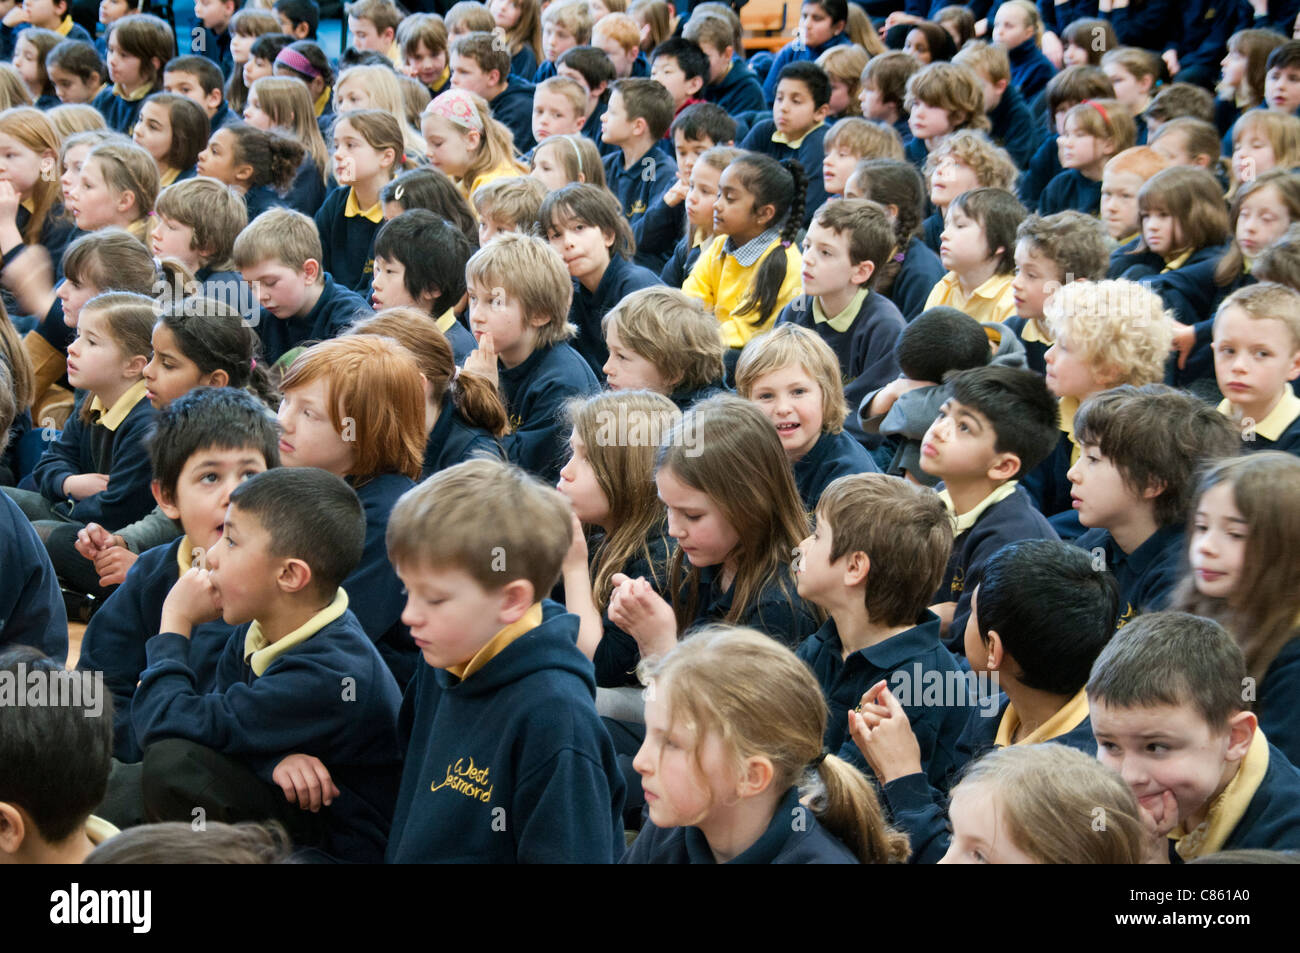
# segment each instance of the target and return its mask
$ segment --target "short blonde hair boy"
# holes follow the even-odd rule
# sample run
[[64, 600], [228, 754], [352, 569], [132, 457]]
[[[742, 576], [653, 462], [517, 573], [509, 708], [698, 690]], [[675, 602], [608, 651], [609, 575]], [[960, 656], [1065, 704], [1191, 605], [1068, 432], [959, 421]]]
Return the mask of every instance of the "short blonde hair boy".
[[512, 176], [494, 180], [482, 186], [473, 193], [472, 202], [480, 220], [490, 222], [503, 231], [530, 231], [536, 227], [539, 212], [546, 195], [546, 188], [539, 180], [531, 176]]
[[[296, 271], [301, 271], [309, 260], [322, 262], [323, 252], [318, 230], [313, 220], [304, 214], [287, 208], [274, 208], [262, 213], [240, 232], [234, 242], [232, 254], [234, 266], [239, 270], [249, 269], [265, 261], [275, 261]], [[318, 281], [323, 282], [323, 269]]]
[[1277, 320], [1284, 325], [1291, 339], [1292, 352], [1300, 350], [1300, 292], [1283, 284], [1268, 282], [1261, 282], [1238, 289], [1227, 297], [1218, 308], [1215, 315], [1215, 326], [1228, 308], [1237, 308], [1253, 320]]
[[547, 78], [536, 86], [536, 91], [544, 91], [562, 96], [569, 101], [573, 108], [575, 118], [582, 118], [585, 112], [588, 101], [587, 91], [581, 83], [569, 76], [562, 76], [558, 75]]
[[1065, 285], [1048, 300], [1045, 310], [1047, 329], [1053, 340], [1066, 343], [1070, 351], [1107, 381], [1108, 386], [1127, 384], [1138, 386], [1163, 381], [1165, 364], [1172, 346], [1172, 332], [1169, 313], [1159, 295], [1144, 285], [1126, 280], [1072, 282]]
[[969, 67], [979, 74], [991, 84], [996, 85], [1002, 81], [1010, 82], [1011, 74], [1009, 55], [1003, 47], [991, 44], [984, 41], [970, 41], [952, 58], [951, 62]]
[[701, 301], [671, 287], [653, 287], [630, 293], [602, 318], [602, 334], [608, 335], [610, 328], [616, 328], [621, 343], [654, 365], [664, 380], [670, 382], [675, 390], [697, 391], [724, 379], [724, 345], [718, 321]]
[[774, 371], [795, 365], [802, 367], [822, 391], [822, 432], [833, 434], [842, 432], [847, 409], [838, 358], [828, 344], [815, 332], [796, 324], [784, 323], [751, 339], [745, 346], [738, 360], [735, 375], [737, 394], [751, 400], [754, 387], [761, 377]]
[[858, 159], [896, 159], [901, 160], [905, 158], [903, 145], [896, 131], [891, 127], [855, 116], [839, 119], [826, 134], [823, 145], [824, 151], [828, 153], [833, 149], [844, 147]]
[[228, 186], [216, 179], [204, 177], [197, 177], [177, 182], [163, 189], [155, 203], [156, 214], [191, 228], [193, 232], [191, 249], [199, 252], [204, 265], [222, 266], [229, 263], [237, 237], [247, 225], [247, 207], [245, 201]]
[[466, 266], [467, 286], [490, 289], [494, 295], [498, 290], [520, 303], [526, 322], [535, 329], [538, 347], [562, 343], [576, 334], [576, 328], [567, 320], [573, 294], [573, 286], [568, 270], [558, 252], [543, 238], [509, 231], [497, 236], [469, 259]]
[[922, 102], [931, 107], [941, 109], [948, 113], [949, 126], [954, 130], [966, 128], [985, 131], [991, 127], [985, 112], [983, 88], [977, 75], [970, 67], [944, 62], [935, 62], [924, 67], [908, 80], [905, 106], [909, 112], [915, 102]]
[[396, 30], [404, 17], [400, 9], [390, 0], [357, 0], [344, 6], [345, 17], [359, 20], [369, 20], [381, 35], [389, 29]]
[[563, 28], [572, 34], [579, 45], [586, 45], [590, 43], [593, 24], [588, 7], [585, 0], [565, 0], [551, 4], [542, 15], [542, 26], [550, 24]]
[[1014, 161], [1004, 149], [994, 144], [982, 134], [964, 128], [945, 138], [928, 156], [924, 165], [924, 176], [928, 179], [942, 160], [951, 157], [969, 167], [975, 174], [980, 186], [1013, 191], [1019, 171]]

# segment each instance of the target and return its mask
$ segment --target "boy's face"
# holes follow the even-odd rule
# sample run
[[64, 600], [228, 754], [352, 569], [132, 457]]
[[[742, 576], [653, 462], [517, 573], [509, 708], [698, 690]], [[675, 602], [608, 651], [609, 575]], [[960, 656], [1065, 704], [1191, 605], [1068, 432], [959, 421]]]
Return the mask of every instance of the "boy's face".
[[687, 139], [682, 131], [679, 129], [673, 132], [673, 138], [678, 169], [678, 176], [681, 181], [689, 182], [691, 174], [700, 155], [715, 145], [709, 138], [693, 139]]
[[791, 138], [797, 138], [824, 119], [829, 108], [829, 104], [817, 106], [806, 83], [791, 78], [779, 81], [773, 111], [774, 120], [777, 129]]
[[125, 0], [100, 0], [98, 8], [98, 18], [100, 23], [107, 24], [114, 22], [127, 14], [130, 8]]
[[[922, 470], [947, 482], [968, 481], [989, 478], [990, 470], [1006, 464], [1007, 458], [1015, 459], [1013, 455], [995, 451], [997, 433], [985, 415], [950, 398], [941, 407], [935, 420], [930, 426], [922, 440], [920, 463]], [[1008, 479], [1019, 470], [1018, 462], [1012, 471], [1004, 476], [999, 474], [998, 479]]]
[[452, 52], [450, 59], [451, 63], [451, 75], [450, 82], [453, 87], [475, 93], [489, 100], [497, 94], [502, 83], [496, 69], [485, 72], [477, 61], [472, 58]]
[[535, 335], [533, 324], [527, 320], [521, 303], [500, 288], [494, 289], [471, 283], [468, 292], [468, 304], [470, 325], [476, 341], [485, 333], [491, 334], [496, 353], [501, 356], [523, 349], [528, 350]]
[[699, 44], [709, 63], [709, 84], [717, 83], [725, 76], [730, 68], [734, 51], [731, 45], [721, 49], [706, 41]]
[[1140, 229], [1138, 194], [1145, 181], [1135, 172], [1118, 172], [1107, 169], [1103, 174], [1100, 205], [1101, 218], [1110, 237], [1118, 241], [1134, 236]]
[[[330, 387], [327, 379], [321, 378], [307, 384], [297, 386], [283, 393], [277, 415], [281, 430], [279, 449], [282, 465], [289, 467], [315, 467], [344, 478], [352, 472], [355, 456], [355, 445], [335, 428], [330, 415]], [[349, 416], [345, 406], [341, 417]]]
[[822, 512], [817, 511], [811, 533], [798, 546], [798, 556], [795, 563], [795, 576], [798, 594], [801, 598], [820, 605], [833, 601], [830, 597], [842, 592], [845, 585], [844, 574], [848, 553], [832, 563], [831, 556], [833, 545], [833, 528]]
[[609, 266], [615, 235], [592, 225], [575, 219], [565, 221], [557, 219], [548, 230], [546, 237], [551, 245], [562, 258], [571, 276], [593, 287]]
[[1045, 355], [1046, 372], [1045, 380], [1050, 390], [1058, 397], [1074, 397], [1080, 400], [1107, 387], [1106, 381], [1100, 379], [1081, 354], [1071, 348], [1064, 335], [1059, 335]]
[[632, 141], [636, 133], [633, 127], [633, 122], [628, 118], [622, 94], [616, 91], [611, 94], [606, 111], [602, 114], [601, 119], [602, 140], [612, 145], [622, 145]]
[[186, 97], [203, 107], [210, 119], [222, 103], [222, 94], [220, 88], [209, 93], [205, 92], [197, 76], [191, 73], [180, 71], [166, 71], [164, 75], [163, 83], [165, 91]]
[[167, 516], [180, 522], [191, 546], [201, 548], [206, 552], [212, 549], [222, 536], [231, 492], [245, 480], [268, 469], [261, 450], [250, 447], [233, 449], [208, 447], [196, 452], [186, 461], [170, 499], [160, 500], [160, 507]]
[[[23, 0], [22, 5], [28, 16], [29, 21], [35, 26], [44, 27], [51, 25], [56, 25], [62, 20], [62, 15], [56, 9], [56, 4], [51, 0]], [[60, 0], [59, 6], [66, 8], [65, 4]]]
[[938, 863], [945, 864], [1035, 864], [1035, 860], [1015, 845], [1008, 834], [1009, 828], [1001, 814], [1000, 799], [995, 785], [990, 783], [963, 783], [954, 790], [949, 808], [949, 817], [952, 828], [950, 847]]
[[820, 438], [824, 425], [824, 400], [822, 388], [808, 371], [799, 364], [792, 364], [771, 371], [758, 377], [753, 383], [748, 397], [774, 425], [786, 455], [793, 462], [803, 458]]
[[371, 305], [376, 310], [404, 306], [419, 308], [427, 308], [428, 300], [418, 301], [412, 296], [406, 286], [404, 264], [395, 258], [388, 258], [375, 254], [372, 284]]
[[60, 68], [56, 65], [47, 63], [48, 75], [61, 102], [65, 104], [89, 104], [98, 90], [80, 77]]
[[629, 50], [623, 47], [617, 40], [605, 35], [603, 31], [597, 29], [593, 31], [592, 45], [606, 53], [614, 67], [616, 78], [627, 78], [631, 76], [633, 65], [640, 51], [638, 46]]
[[698, 93], [702, 85], [703, 77], [688, 78], [681, 68], [676, 57], [668, 55], [660, 55], [651, 63], [650, 78], [664, 86], [672, 95], [675, 108], [679, 110], [685, 101]]
[[968, 216], [961, 207], [950, 206], [941, 236], [940, 258], [944, 267], [959, 274], [984, 264], [992, 255], [1000, 252], [989, 248], [984, 229], [976, 220]]
[[[480, 248], [497, 235], [514, 230], [513, 228], [499, 222], [487, 214], [480, 212], [478, 232]], [[554, 188], [563, 187], [558, 185]]]
[[232, 14], [228, 0], [194, 0], [194, 16], [207, 28], [218, 32], [225, 28]]
[[199, 262], [198, 250], [194, 248], [194, 228], [155, 212], [155, 222], [151, 237], [153, 255], [157, 258], [173, 257], [188, 265]]
[[1223, 310], [1214, 324], [1213, 340], [1216, 377], [1221, 391], [1232, 403], [1268, 409], [1285, 393], [1287, 382], [1300, 376], [1300, 347], [1283, 321], [1271, 318], [1255, 319], [1239, 307], [1233, 306]]
[[542, 34], [542, 48], [544, 60], [553, 62], [570, 49], [578, 45], [576, 38], [569, 29], [554, 22], [543, 23]]
[[407, 67], [420, 82], [426, 86], [431, 86], [441, 78], [443, 71], [447, 65], [448, 54], [446, 50], [436, 53], [432, 52], [424, 43], [417, 43], [413, 52], [405, 56], [405, 62]]
[[[1122, 707], [1108, 705], [1104, 699], [1089, 697], [1093, 731], [1098, 743], [1097, 759], [1121, 775], [1146, 811], [1159, 811], [1164, 793], [1171, 792], [1176, 802], [1179, 820], [1196, 824], [1211, 800], [1221, 792], [1237, 769], [1254, 733], [1238, 726], [1216, 731], [1189, 705], [1158, 704], [1147, 707]], [[1237, 725], [1241, 717], [1236, 715], [1230, 724]], [[1245, 715], [1253, 730], [1253, 716]]]
[[381, 33], [371, 20], [348, 17], [347, 22], [351, 39], [350, 46], [359, 51], [372, 51], [386, 56], [393, 43], [393, 30], [389, 28]]
[[1249, 537], [1249, 525], [1237, 507], [1232, 483], [1224, 481], [1217, 484], [1202, 494], [1196, 503], [1189, 543], [1189, 562], [1197, 592], [1206, 597], [1224, 599], [1231, 597], [1241, 584]]
[[847, 180], [862, 157], [856, 154], [845, 143], [837, 143], [834, 147], [825, 150], [822, 168], [823, 184], [828, 195], [842, 195], [847, 184]]
[[274, 259], [269, 259], [242, 270], [242, 277], [257, 289], [259, 304], [276, 318], [287, 319], [298, 315], [305, 310], [308, 294], [315, 281], [315, 272], [308, 270], [306, 266], [301, 270], [292, 268]]
[[798, 34], [806, 46], [814, 47], [823, 45], [833, 37], [838, 29], [842, 30], [844, 26], [843, 22], [835, 23], [825, 9], [815, 3], [805, 3], [802, 7], [799, 21]]
[[584, 123], [582, 115], [576, 111], [569, 98], [553, 90], [539, 89], [535, 92], [533, 102], [532, 129], [535, 140], [539, 142], [548, 137], [555, 135], [580, 134]]
[[948, 155], [938, 161], [931, 174], [930, 183], [930, 195], [932, 203], [941, 208], [945, 208], [958, 196], [966, 192], [980, 187], [978, 176], [973, 168], [954, 155]]
[[1084, 444], [1078, 461], [1066, 472], [1071, 485], [1072, 505], [1082, 525], [1089, 528], [1109, 528], [1125, 521], [1146, 502], [1130, 487], [1116, 465], [1102, 454], [1098, 446]]
[[859, 286], [869, 279], [873, 269], [872, 262], [853, 263], [849, 250], [850, 236], [847, 230], [838, 232], [823, 225], [815, 218], [807, 230], [803, 245], [803, 266], [801, 275], [804, 292], [809, 295], [829, 295], [843, 292], [851, 286]]
[[913, 105], [908, 118], [909, 128], [915, 138], [926, 140], [947, 134], [951, 131], [951, 126], [948, 111], [944, 109], [916, 100]]
[[605, 342], [610, 355], [601, 371], [606, 375], [606, 384], [611, 391], [644, 389], [667, 395], [674, 389], [654, 363], [623, 343], [618, 332], [617, 321], [610, 321], [605, 332]]
[[206, 552], [204, 561], [213, 587], [216, 591], [223, 619], [229, 625], [238, 625], [252, 621], [272, 604], [278, 594], [276, 581], [283, 561], [270, 554], [270, 534], [256, 517], [231, 504], [227, 511], [222, 535]]
[[1064, 277], [1055, 262], [1045, 257], [1039, 249], [1026, 239], [1017, 243], [1015, 254], [1015, 275], [1012, 286], [1016, 315], [1027, 320], [1042, 319], [1044, 304], [1060, 286]]
[[466, 663], [508, 623], [502, 617], [505, 606], [505, 590], [489, 591], [484, 589], [476, 579], [461, 569], [448, 567], [435, 568], [404, 565], [393, 567], [407, 591], [406, 605], [400, 620], [409, 627], [411, 636], [426, 663], [435, 668], [445, 668]]
[[884, 101], [877, 86], [873, 83], [863, 82], [859, 89], [859, 102], [863, 117], [870, 120], [879, 121], [891, 121], [894, 117], [894, 107]]
[[1265, 100], [1269, 108], [1286, 112], [1294, 112], [1300, 108], [1300, 66], [1278, 66], [1267, 71], [1265, 85]]

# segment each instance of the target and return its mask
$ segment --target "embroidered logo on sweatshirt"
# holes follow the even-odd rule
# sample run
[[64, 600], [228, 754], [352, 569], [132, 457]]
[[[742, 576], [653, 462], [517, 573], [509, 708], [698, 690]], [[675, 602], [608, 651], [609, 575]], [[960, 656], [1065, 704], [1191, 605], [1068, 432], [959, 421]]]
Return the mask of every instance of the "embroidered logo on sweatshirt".
[[486, 803], [490, 803], [493, 787], [490, 781], [490, 767], [477, 767], [472, 757], [459, 759], [454, 763], [447, 766], [445, 779], [440, 783], [436, 781], [431, 784], [430, 792], [435, 792], [445, 787], [470, 798]]

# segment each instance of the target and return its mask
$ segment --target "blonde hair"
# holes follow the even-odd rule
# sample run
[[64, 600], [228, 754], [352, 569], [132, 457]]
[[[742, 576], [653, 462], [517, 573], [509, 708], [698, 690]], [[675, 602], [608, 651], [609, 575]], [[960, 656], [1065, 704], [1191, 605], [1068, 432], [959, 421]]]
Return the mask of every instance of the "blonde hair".
[[871, 782], [852, 765], [822, 750], [828, 712], [823, 692], [811, 670], [793, 652], [753, 629], [715, 624], [697, 631], [659, 659], [642, 661], [637, 673], [667, 702], [669, 726], [685, 725], [694, 732], [696, 770], [702, 772], [701, 753], [706, 736], [716, 736], [728, 756], [730, 770], [738, 775], [747, 759], [760, 756], [772, 762], [771, 789], [780, 793], [798, 784], [820, 823], [863, 863], [902, 863], [910, 853], [907, 836], [889, 828]]
[[617, 303], [602, 319], [602, 333], [607, 336], [611, 327], [616, 328], [622, 344], [653, 364], [659, 373], [675, 390], [695, 392], [721, 381], [725, 374], [724, 359], [725, 346], [718, 321], [701, 301], [671, 287], [652, 287], [630, 293]]
[[1290, 336], [1292, 351], [1300, 351], [1300, 293], [1288, 286], [1271, 282], [1263, 281], [1237, 289], [1216, 308], [1215, 325], [1227, 309], [1236, 307], [1253, 320], [1275, 320], [1282, 323]]
[[519, 302], [523, 310], [526, 324], [535, 328], [537, 345], [546, 346], [563, 342], [576, 334], [576, 328], [567, 321], [573, 294], [573, 287], [567, 268], [559, 254], [545, 239], [510, 231], [497, 236], [473, 255], [467, 263], [465, 273], [467, 285], [502, 291]]
[[838, 359], [828, 344], [815, 332], [796, 324], [785, 323], [752, 338], [745, 346], [738, 360], [735, 375], [737, 394], [748, 400], [752, 400], [753, 391], [760, 378], [775, 371], [796, 365], [802, 368], [822, 391], [822, 433], [839, 434], [848, 411]]
[[540, 142], [533, 153], [533, 162], [535, 167], [538, 154], [543, 148], [554, 147], [554, 158], [562, 167], [569, 183], [582, 182], [602, 188], [606, 187], [605, 175], [599, 152], [593, 141], [582, 135], [551, 135]]
[[970, 67], [946, 62], [936, 62], [923, 67], [907, 80], [905, 106], [909, 113], [916, 101], [948, 112], [948, 121], [953, 130], [968, 128], [986, 132], [991, 126], [984, 109], [983, 88], [977, 75]]
[[130, 191], [134, 196], [136, 217], [127, 230], [143, 240], [149, 229], [148, 219], [156, 200], [160, 184], [157, 164], [151, 155], [133, 142], [115, 138], [94, 146], [86, 158], [86, 164], [97, 161], [106, 184], [111, 189], [120, 193]]
[[888, 49], [879, 35], [866, 12], [856, 3], [849, 3], [845, 31], [854, 45], [863, 49], [869, 58], [883, 53]]
[[[1233, 126], [1231, 136], [1232, 147], [1235, 152], [1243, 136], [1256, 129], [1260, 129], [1270, 142], [1275, 160], [1274, 168], [1293, 169], [1300, 164], [1300, 119], [1291, 114], [1263, 108], [1249, 110], [1241, 115]], [[1233, 186], [1230, 194], [1235, 192], [1239, 185], [1235, 163], [1233, 163]], [[1258, 175], [1268, 170], [1255, 170]]]
[[1058, 743], [999, 747], [971, 764], [952, 794], [978, 786], [988, 786], [994, 793], [1007, 839], [1023, 853], [1044, 864], [1141, 864], [1146, 842], [1145, 826], [1132, 790], [1120, 776], [1086, 753]]
[[1144, 284], [1123, 280], [1079, 281], [1068, 283], [1049, 299], [1044, 309], [1047, 328], [1053, 340], [1062, 342], [1098, 375], [1105, 373], [1109, 387], [1128, 383], [1136, 386], [1163, 381], [1165, 364], [1172, 345], [1172, 332], [1168, 313], [1160, 296]]
[[[341, 72], [336, 81], [333, 94], [336, 101], [341, 101], [341, 91], [346, 83], [358, 83], [365, 91], [370, 101], [366, 111], [376, 110], [397, 119], [401, 127], [403, 147], [398, 153], [398, 163], [404, 154], [423, 157], [427, 151], [427, 145], [420, 133], [407, 122], [406, 97], [398, 77], [391, 68], [382, 65], [353, 66]], [[344, 112], [338, 119], [346, 118], [349, 114]], [[404, 167], [411, 168], [411, 164], [402, 163]]]
[[860, 78], [869, 58], [865, 50], [856, 45], [845, 44], [828, 49], [816, 60], [816, 64], [823, 69], [831, 80], [838, 80], [846, 85], [848, 94], [848, 104], [842, 116], [861, 116], [861, 110], [858, 94], [860, 86]]
[[1005, 191], [1013, 191], [1019, 170], [1006, 150], [994, 144], [984, 134], [966, 130], [960, 130], [943, 139], [927, 157], [924, 166], [924, 172], [927, 182], [941, 161], [950, 157], [969, 167], [975, 174], [980, 187], [1001, 189]]
[[[476, 126], [481, 125], [480, 142], [468, 167], [458, 180], [467, 196], [478, 178], [488, 172], [508, 165], [514, 167], [521, 175], [529, 171], [517, 158], [512, 132], [507, 126], [492, 118], [491, 111], [486, 102], [480, 95], [466, 91], [457, 91], [469, 99], [476, 114]], [[461, 135], [466, 136], [471, 129], [440, 114], [432, 111], [435, 98], [426, 109], [424, 117], [438, 116]]]
[[509, 225], [507, 230], [518, 230], [529, 231], [536, 226], [541, 205], [546, 196], [546, 188], [540, 181], [530, 176], [512, 176], [492, 180], [476, 190], [472, 198], [472, 203], [480, 221], [485, 219], [499, 226]]
[[579, 45], [588, 45], [591, 39], [592, 21], [586, 0], [562, 0], [552, 3], [542, 14], [541, 25], [554, 24], [571, 32]]
[[663, 0], [635, 0], [628, 7], [628, 14], [642, 26], [648, 28], [649, 37], [640, 44], [643, 52], [649, 53], [673, 34], [672, 25], [676, 15], [674, 8]]
[[27, 87], [16, 67], [7, 62], [0, 62], [0, 108], [6, 109], [19, 106], [31, 106], [33, 101]]
[[1034, 29], [1034, 41], [1036, 46], [1041, 46], [1044, 29], [1042, 17], [1036, 5], [1028, 0], [1008, 0], [999, 9], [1008, 8], [1018, 10], [1024, 14], [1026, 25]]
[[1134, 146], [1136, 142], [1136, 125], [1128, 109], [1116, 100], [1102, 99], [1082, 102], [1067, 110], [1065, 122], [1074, 121], [1080, 132], [1111, 143], [1113, 156]]
[[247, 225], [247, 207], [245, 201], [228, 186], [216, 179], [205, 177], [196, 177], [177, 182], [162, 190], [155, 204], [155, 213], [193, 229], [191, 248], [202, 254], [204, 263], [221, 270], [228, 265], [236, 238]]
[[32, 107], [14, 107], [0, 112], [0, 132], [9, 136], [38, 155], [49, 153], [42, 158], [42, 173], [33, 186], [30, 199], [33, 205], [31, 216], [23, 232], [24, 243], [31, 244], [38, 242], [50, 211], [61, 198], [61, 186], [57, 176], [60, 137], [44, 113]]
[[234, 266], [242, 271], [265, 261], [274, 261], [300, 272], [308, 260], [322, 261], [323, 253], [319, 233], [313, 220], [302, 213], [286, 208], [273, 208], [262, 213], [237, 235], [233, 246], [232, 255]]
[[568, 76], [557, 75], [548, 78], [537, 84], [536, 90], [556, 93], [567, 99], [572, 106], [576, 117], [581, 117], [585, 111], [588, 97], [585, 89], [579, 82]]
[[897, 133], [892, 127], [855, 116], [850, 116], [837, 121], [826, 134], [824, 141], [824, 150], [828, 152], [840, 146], [844, 147], [859, 160], [880, 158], [901, 160], [905, 158], [903, 146]]
[[329, 153], [314, 114], [314, 108], [307, 85], [297, 79], [268, 76], [255, 80], [250, 91], [257, 94], [260, 109], [266, 113], [276, 127], [284, 130], [307, 150], [324, 183], [328, 175]]
[[1001, 81], [1010, 81], [1011, 75], [1009, 55], [1003, 47], [978, 40], [968, 42], [952, 59], [951, 62], [970, 67], [994, 85]]
[[[35, 373], [32, 361], [18, 335], [16, 327], [7, 319], [0, 321], [0, 371], [6, 371], [10, 375], [3, 388], [8, 393], [0, 393], [0, 401], [9, 397], [13, 399], [17, 415], [30, 408], [35, 397]], [[8, 437], [7, 428], [2, 428], [0, 433]]]
[[102, 114], [91, 105], [83, 103], [67, 103], [49, 109], [45, 114], [56, 131], [61, 141], [74, 134], [95, 130], [106, 129], [107, 125]]

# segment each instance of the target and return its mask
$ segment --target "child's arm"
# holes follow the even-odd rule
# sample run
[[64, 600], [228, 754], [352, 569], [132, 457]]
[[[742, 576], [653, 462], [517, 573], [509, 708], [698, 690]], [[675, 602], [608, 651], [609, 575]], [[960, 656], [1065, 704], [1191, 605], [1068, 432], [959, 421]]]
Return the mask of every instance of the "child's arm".
[[571, 519], [573, 534], [571, 546], [565, 556], [562, 568], [566, 607], [570, 613], [577, 615], [580, 621], [577, 645], [586, 657], [593, 660], [603, 632], [602, 620], [594, 602], [588, 559], [588, 548], [581, 523], [575, 514], [571, 514]]
[[154, 505], [149, 487], [152, 473], [150, 461], [143, 442], [155, 415], [151, 412], [130, 415], [119, 425], [114, 439], [113, 458], [103, 489], [82, 499], [73, 505], [69, 516], [80, 522], [96, 522], [110, 526], [120, 526], [135, 521], [148, 513]]
[[635, 639], [643, 659], [667, 654], [677, 643], [677, 620], [672, 608], [652, 587], [645, 578], [632, 579], [617, 572], [612, 578], [614, 589], [610, 599], [608, 612], [610, 620]]
[[915, 381], [901, 375], [874, 393], [860, 410], [860, 415], [864, 421], [864, 430], [868, 425], [868, 421], [874, 421], [877, 428], [902, 395], [919, 388], [934, 386], [931, 382]]
[[[79, 416], [80, 401], [78, 402], [60, 434], [59, 438], [48, 446], [34, 468], [32, 476], [37, 487], [44, 497], [52, 502], [60, 502], [68, 499], [70, 495], [65, 487], [69, 479], [78, 476], [81, 472], [80, 451], [83, 440], [88, 440], [89, 436]], [[79, 488], [74, 484], [73, 489]]]

